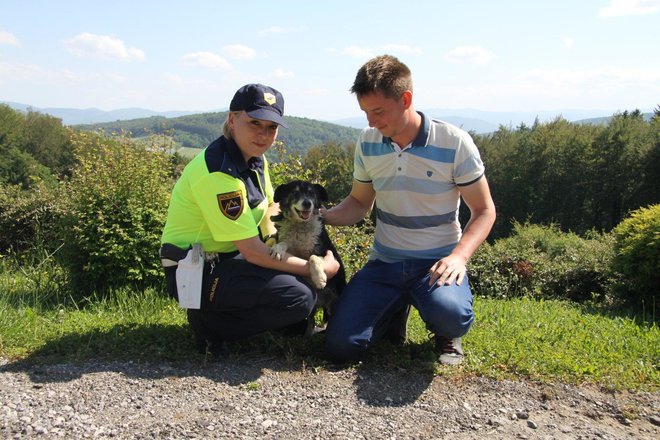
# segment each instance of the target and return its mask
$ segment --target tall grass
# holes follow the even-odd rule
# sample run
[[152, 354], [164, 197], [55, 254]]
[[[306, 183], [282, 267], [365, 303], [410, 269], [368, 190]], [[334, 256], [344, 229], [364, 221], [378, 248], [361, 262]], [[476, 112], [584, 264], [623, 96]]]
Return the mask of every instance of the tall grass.
[[[436, 364], [429, 335], [417, 313], [410, 314], [408, 342], [401, 348], [383, 342], [365, 359], [366, 363], [414, 368], [432, 368], [439, 374], [481, 375], [498, 378], [523, 378], [551, 382], [561, 381], [571, 383], [590, 382], [613, 388], [659, 389], [660, 379], [658, 371], [660, 339], [660, 331], [655, 324], [639, 323], [632, 317], [600, 313], [567, 301], [477, 298], [475, 305], [477, 321], [463, 342], [467, 355], [464, 366], [448, 370]], [[81, 361], [90, 359], [179, 360], [205, 361], [205, 357], [194, 351], [184, 312], [157, 287], [136, 291], [126, 288], [115, 290], [108, 294], [79, 299], [67, 291], [56, 267], [27, 270], [4, 261], [0, 275], [0, 356], [30, 362]], [[279, 356], [289, 361], [322, 367], [327, 365], [322, 352], [322, 334], [308, 340], [298, 337], [290, 338], [269, 334], [235, 345], [236, 356], [262, 355]]]

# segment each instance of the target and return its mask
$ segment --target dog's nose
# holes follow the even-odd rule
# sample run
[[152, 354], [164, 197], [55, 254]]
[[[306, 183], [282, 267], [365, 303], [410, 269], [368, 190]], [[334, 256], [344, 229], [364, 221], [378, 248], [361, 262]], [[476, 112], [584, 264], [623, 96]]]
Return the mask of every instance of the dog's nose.
[[310, 200], [306, 199], [304, 201], [303, 199], [301, 206], [302, 204], [303, 209], [308, 210], [311, 208], [312, 204]]

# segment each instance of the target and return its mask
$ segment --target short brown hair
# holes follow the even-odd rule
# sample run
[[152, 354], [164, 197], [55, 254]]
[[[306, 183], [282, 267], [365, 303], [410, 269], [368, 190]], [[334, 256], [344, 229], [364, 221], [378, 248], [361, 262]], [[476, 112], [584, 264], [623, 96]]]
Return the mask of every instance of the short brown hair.
[[359, 70], [350, 91], [359, 97], [368, 94], [379, 91], [389, 98], [398, 99], [407, 90], [412, 91], [412, 76], [409, 68], [395, 57], [390, 55], [382, 55], [371, 59], [364, 64]]

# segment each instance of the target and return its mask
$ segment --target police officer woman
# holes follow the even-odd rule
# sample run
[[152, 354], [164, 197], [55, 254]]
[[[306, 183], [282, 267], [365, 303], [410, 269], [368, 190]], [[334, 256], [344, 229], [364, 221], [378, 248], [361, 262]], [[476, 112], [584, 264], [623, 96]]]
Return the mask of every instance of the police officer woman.
[[[283, 119], [284, 101], [278, 90], [259, 84], [248, 84], [238, 90], [231, 101], [228, 116], [223, 126], [223, 135], [214, 141], [188, 164], [173, 189], [161, 242], [161, 253], [170, 295], [178, 301], [177, 282], [177, 264], [187, 255], [193, 244], [199, 243], [204, 252], [205, 263], [201, 283], [201, 301], [199, 309], [188, 308], [188, 318], [198, 349], [218, 354], [226, 352], [226, 343], [271, 330], [289, 328], [305, 328], [304, 322], [313, 309], [317, 294], [302, 278], [309, 276], [309, 262], [288, 254], [280, 261], [272, 258], [263, 240], [276, 231], [269, 217], [278, 213], [280, 207], [273, 203], [273, 191], [264, 154], [274, 143], [280, 126], [286, 127]], [[340, 265], [329, 251], [324, 258], [324, 269], [329, 279], [337, 273]], [[179, 278], [179, 290], [183, 282]]]

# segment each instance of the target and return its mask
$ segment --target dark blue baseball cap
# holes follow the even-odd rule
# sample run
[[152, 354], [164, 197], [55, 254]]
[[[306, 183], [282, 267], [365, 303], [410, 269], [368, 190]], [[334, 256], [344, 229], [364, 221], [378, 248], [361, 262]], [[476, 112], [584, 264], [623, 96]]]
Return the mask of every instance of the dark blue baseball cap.
[[284, 107], [284, 100], [282, 94], [274, 88], [260, 84], [247, 84], [239, 89], [235, 94], [230, 104], [229, 111], [244, 111], [252, 118], [264, 120], [276, 123], [284, 128], [288, 128], [283, 119]]

